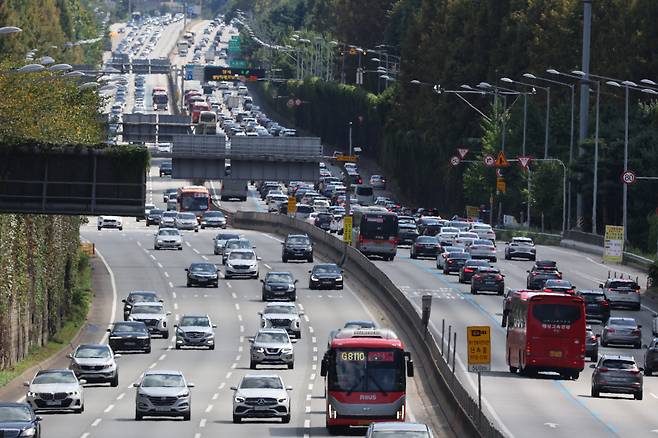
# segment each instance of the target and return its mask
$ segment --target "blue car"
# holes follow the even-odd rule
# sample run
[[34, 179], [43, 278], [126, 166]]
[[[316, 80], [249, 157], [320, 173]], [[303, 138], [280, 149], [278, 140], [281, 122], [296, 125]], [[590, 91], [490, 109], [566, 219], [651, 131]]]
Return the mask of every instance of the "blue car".
[[41, 418], [36, 416], [29, 404], [23, 403], [0, 402], [0, 436], [7, 438], [27, 437], [40, 438], [41, 434], [40, 422]]

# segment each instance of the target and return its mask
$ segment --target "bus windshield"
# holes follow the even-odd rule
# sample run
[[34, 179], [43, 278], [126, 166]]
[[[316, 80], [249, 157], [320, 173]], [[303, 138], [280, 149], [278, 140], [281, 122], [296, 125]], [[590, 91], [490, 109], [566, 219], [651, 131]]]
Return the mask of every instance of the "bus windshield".
[[193, 211], [200, 210], [204, 210], [208, 209], [208, 198], [204, 196], [198, 196], [198, 194], [194, 196], [182, 196], [181, 200], [182, 206], [182, 210], [186, 211], [187, 210]]
[[405, 390], [405, 363], [404, 354], [401, 350], [391, 349], [379, 349], [375, 350], [355, 348], [348, 349], [336, 349], [334, 359], [329, 368], [329, 390], [347, 392], [349, 396], [351, 392], [400, 392]]
[[367, 214], [362, 217], [360, 227], [360, 233], [364, 238], [385, 239], [397, 236], [397, 221], [395, 215], [379, 214]]

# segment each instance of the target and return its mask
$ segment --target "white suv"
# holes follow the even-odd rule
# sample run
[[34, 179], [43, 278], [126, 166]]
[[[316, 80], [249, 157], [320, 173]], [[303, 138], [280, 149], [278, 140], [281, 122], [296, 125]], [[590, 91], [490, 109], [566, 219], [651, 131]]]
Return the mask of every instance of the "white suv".
[[290, 411], [290, 400], [287, 392], [293, 389], [285, 386], [283, 381], [280, 376], [272, 374], [266, 375], [252, 375], [248, 374], [243, 377], [237, 387], [230, 387], [234, 391], [233, 406], [233, 423], [240, 423], [243, 418], [281, 418], [282, 423], [289, 423], [291, 418]]
[[97, 227], [99, 231], [103, 228], [117, 228], [122, 231], [122, 218], [118, 216], [98, 216]]

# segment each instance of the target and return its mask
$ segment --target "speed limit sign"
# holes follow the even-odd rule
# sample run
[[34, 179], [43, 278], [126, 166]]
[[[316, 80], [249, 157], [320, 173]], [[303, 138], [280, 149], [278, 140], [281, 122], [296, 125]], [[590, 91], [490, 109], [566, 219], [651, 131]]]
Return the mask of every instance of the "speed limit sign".
[[491, 167], [494, 166], [496, 160], [495, 159], [492, 155], [485, 155], [484, 159], [484, 163], [487, 167]]
[[452, 156], [450, 160], [450, 162], [452, 166], [456, 166], [460, 164], [460, 158], [456, 156]]
[[621, 179], [624, 184], [629, 185], [634, 184], [636, 181], [636, 175], [633, 171], [629, 170], [626, 171], [621, 174]]

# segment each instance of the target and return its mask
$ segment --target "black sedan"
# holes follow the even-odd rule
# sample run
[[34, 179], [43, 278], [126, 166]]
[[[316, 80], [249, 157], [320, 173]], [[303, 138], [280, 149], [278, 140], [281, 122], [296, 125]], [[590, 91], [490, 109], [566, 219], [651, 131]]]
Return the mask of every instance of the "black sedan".
[[112, 328], [108, 329], [109, 335], [109, 345], [114, 352], [125, 351], [142, 351], [146, 353], [151, 353], [151, 338], [147, 327], [144, 322], [138, 321], [126, 321], [124, 322], [115, 322]]
[[310, 273], [309, 284], [309, 289], [318, 289], [322, 288], [331, 289], [343, 289], [343, 270], [335, 264], [320, 264], [315, 266], [308, 272]]
[[595, 334], [590, 326], [586, 326], [585, 351], [585, 356], [590, 358], [590, 362], [598, 362], [599, 340], [598, 342], [599, 336]]
[[326, 213], [322, 212], [317, 214], [316, 219], [315, 217], [314, 225], [325, 231], [329, 231], [333, 217], [334, 216], [330, 213]]
[[398, 228], [398, 233], [399, 245], [413, 245], [419, 235], [416, 225], [413, 223], [399, 223]]
[[483, 267], [490, 267], [490, 263], [486, 260], [481, 260], [472, 259], [464, 261], [465, 262], [459, 271], [459, 283], [470, 283], [472, 277], [478, 268]]
[[190, 264], [190, 267], [185, 269], [187, 273], [187, 287], [198, 286], [211, 286], [218, 287], [219, 271], [215, 265], [211, 263], [198, 262]]
[[164, 210], [156, 208], [152, 209], [151, 209], [146, 217], [146, 225], [147, 227], [151, 225], [159, 225], [163, 214]]
[[578, 290], [575, 295], [582, 297], [585, 302], [585, 306], [586, 320], [594, 320], [599, 321], [603, 324], [607, 323], [607, 322], [610, 317], [610, 304], [605, 294], [599, 290]]
[[421, 257], [428, 257], [436, 260], [437, 255], [441, 252], [441, 246], [437, 238], [432, 236], [419, 236], [411, 247], [410, 254], [410, 258], [415, 259]]
[[172, 174], [172, 163], [170, 162], [164, 162], [160, 165], [159, 170], [159, 175], [160, 177], [165, 176], [171, 176]]
[[453, 272], [459, 272], [461, 268], [465, 263], [466, 261], [471, 259], [470, 254], [462, 252], [451, 252], [446, 255], [443, 267], [443, 274], [448, 275]]
[[570, 281], [561, 279], [550, 279], [545, 281], [543, 288], [543, 292], [549, 292], [571, 294], [571, 295], [575, 294], [575, 287]]
[[505, 286], [504, 279], [504, 275], [502, 275], [499, 269], [494, 267], [478, 267], [471, 279], [471, 293], [476, 294], [482, 291], [490, 291], [495, 292], [499, 295], [503, 295]]
[[550, 279], [561, 279], [562, 275], [556, 271], [544, 271], [540, 270], [538, 271], [528, 271], [527, 282], [527, 289], [534, 290], [539, 290], [543, 288], [545, 282]]
[[0, 436], [5, 437], [26, 437], [41, 438], [41, 417], [36, 416], [33, 410], [29, 404], [24, 403], [0, 402]]
[[271, 299], [279, 300], [286, 299], [292, 301], [296, 301], [296, 284], [298, 280], [295, 280], [290, 272], [275, 272], [269, 271], [261, 282], [263, 283], [262, 290], [262, 301], [267, 301]]
[[127, 321], [131, 311], [133, 304], [137, 302], [163, 302], [163, 300], [158, 297], [157, 292], [151, 291], [131, 291], [127, 297], [121, 301], [124, 303], [123, 312], [124, 321]]

